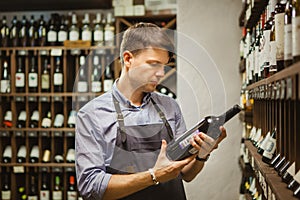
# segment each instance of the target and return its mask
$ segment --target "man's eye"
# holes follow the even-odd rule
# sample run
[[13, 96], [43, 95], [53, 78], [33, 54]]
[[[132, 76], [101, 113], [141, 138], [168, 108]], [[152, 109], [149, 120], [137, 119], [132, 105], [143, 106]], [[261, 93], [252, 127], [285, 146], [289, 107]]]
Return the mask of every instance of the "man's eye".
[[163, 64], [155, 63], [151, 63], [150, 66], [153, 67], [161, 67], [162, 65]]

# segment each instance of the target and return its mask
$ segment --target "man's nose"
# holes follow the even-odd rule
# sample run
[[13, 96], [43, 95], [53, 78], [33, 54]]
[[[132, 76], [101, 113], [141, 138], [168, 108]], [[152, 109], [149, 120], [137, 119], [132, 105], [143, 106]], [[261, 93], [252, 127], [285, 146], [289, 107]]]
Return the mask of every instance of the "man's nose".
[[165, 74], [165, 68], [166, 67], [163, 66], [159, 67], [159, 68], [156, 72], [156, 76], [163, 77]]

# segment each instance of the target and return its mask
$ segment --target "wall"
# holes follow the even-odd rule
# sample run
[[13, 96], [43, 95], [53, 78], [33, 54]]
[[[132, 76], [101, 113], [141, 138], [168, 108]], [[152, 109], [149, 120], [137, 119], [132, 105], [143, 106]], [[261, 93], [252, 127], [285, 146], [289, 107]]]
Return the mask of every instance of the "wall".
[[[178, 57], [177, 86], [178, 100], [182, 108], [187, 127], [190, 127], [207, 114], [219, 114], [234, 104], [239, 103], [240, 81], [240, 76], [238, 71], [239, 55], [239, 42], [241, 35], [241, 31], [238, 25], [238, 19], [242, 6], [242, 0], [178, 0], [178, 14], [177, 18], [178, 42]], [[219, 145], [217, 150], [213, 152], [203, 171], [190, 183], [185, 184], [187, 195], [189, 200], [217, 200], [221, 199], [230, 200], [238, 199], [239, 195], [239, 186], [241, 179], [241, 173], [238, 164], [239, 151], [242, 128], [241, 121], [236, 117], [225, 125], [227, 132], [227, 138]]]

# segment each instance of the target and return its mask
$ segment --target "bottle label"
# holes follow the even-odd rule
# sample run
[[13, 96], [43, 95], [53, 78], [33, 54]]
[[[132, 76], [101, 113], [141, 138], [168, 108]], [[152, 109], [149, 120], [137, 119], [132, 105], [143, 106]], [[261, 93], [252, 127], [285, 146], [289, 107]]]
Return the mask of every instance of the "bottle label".
[[49, 190], [41, 190], [40, 193], [40, 200], [50, 200], [50, 194]]
[[37, 87], [38, 85], [38, 74], [36, 73], [29, 73], [28, 86], [31, 87]]
[[67, 32], [65, 31], [59, 31], [58, 34], [58, 40], [59, 42], [63, 42], [63, 41], [67, 40]]
[[70, 200], [77, 200], [77, 192], [75, 191], [67, 191], [67, 199]]
[[69, 32], [69, 37], [70, 41], [75, 41], [79, 40], [79, 33], [76, 31], [73, 31]]
[[276, 149], [276, 140], [273, 138], [271, 136], [266, 146], [266, 148], [263, 154], [263, 156], [269, 159], [272, 159], [274, 153]]
[[10, 84], [9, 80], [1, 80], [1, 93], [9, 93], [10, 91]]
[[36, 196], [32, 196], [28, 195], [28, 200], [38, 200], [38, 197]]
[[11, 200], [11, 191], [2, 191], [1, 194], [2, 200]]
[[104, 83], [103, 87], [104, 85], [104, 90], [105, 92], [110, 90], [111, 89], [113, 84], [113, 80], [111, 79], [106, 79], [105, 81], [104, 79]]
[[271, 31], [269, 30], [265, 30], [264, 33], [264, 40], [263, 53], [264, 63], [267, 64], [265, 63], [270, 63], [270, 58], [269, 53], [270, 55], [270, 35]]
[[61, 73], [54, 73], [54, 85], [63, 85], [63, 74]]
[[15, 77], [16, 79], [15, 83], [16, 87], [24, 87], [25, 85], [25, 74], [23, 73], [16, 73]]
[[49, 31], [47, 37], [48, 42], [56, 42], [57, 40], [57, 32], [55, 31]]
[[79, 81], [78, 84], [78, 89], [77, 87], [78, 91], [79, 92], [87, 92], [88, 88], [88, 86], [87, 82], [81, 81]]
[[277, 60], [283, 60], [284, 58], [284, 17], [285, 13], [279, 13], [275, 15], [275, 30], [276, 46], [277, 50], [276, 57]]
[[91, 41], [92, 35], [91, 36], [91, 31], [87, 30], [83, 30], [85, 31], [82, 31], [82, 40], [85, 41]]
[[53, 191], [53, 195], [52, 199], [55, 200], [62, 200], [62, 191]]
[[277, 52], [276, 45], [276, 41], [271, 41], [270, 44], [270, 66], [275, 66], [275, 71], [276, 69], [276, 50]]
[[101, 82], [99, 81], [94, 81], [93, 80], [92, 85], [91, 91], [94, 92], [100, 92], [101, 90]]
[[99, 30], [95, 30], [94, 33], [94, 41], [101, 42], [103, 41], [103, 31]]
[[292, 52], [292, 26], [291, 24], [287, 24], [286, 26], [285, 24], [284, 31], [284, 40], [285, 38], [284, 45], [284, 60], [291, 60], [293, 59]]
[[50, 76], [47, 74], [45, 74], [41, 76], [42, 81], [41, 86], [42, 89], [49, 89], [50, 87]]
[[[298, 16], [292, 19], [292, 43], [295, 44], [299, 44], [300, 40], [300, 16]], [[300, 45], [293, 45], [292, 48], [292, 55], [295, 56], [299, 56], [300, 54]]]

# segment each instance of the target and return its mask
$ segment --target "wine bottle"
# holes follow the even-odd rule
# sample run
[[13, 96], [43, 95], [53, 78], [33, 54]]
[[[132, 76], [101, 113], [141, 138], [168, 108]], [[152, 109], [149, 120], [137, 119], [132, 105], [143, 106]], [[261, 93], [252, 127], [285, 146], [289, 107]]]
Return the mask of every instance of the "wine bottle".
[[56, 115], [54, 121], [53, 127], [54, 126], [56, 128], [62, 128], [64, 125], [64, 115], [59, 113], [57, 114]]
[[48, 175], [47, 173], [43, 173], [42, 176], [42, 182], [40, 190], [40, 200], [50, 200], [50, 192], [49, 188]]
[[299, 44], [300, 42], [300, 1], [298, 0], [294, 0], [292, 5], [292, 45], [293, 43], [292, 49], [293, 59], [293, 63], [295, 63], [300, 60], [300, 45], [293, 45], [295, 44]]
[[66, 161], [69, 163], [75, 163], [75, 149], [73, 148], [69, 148], [67, 152]]
[[101, 17], [102, 16], [101, 13], [97, 13], [96, 16], [96, 18], [94, 22], [93, 37], [93, 44], [96, 46], [103, 46], [104, 44], [103, 45], [104, 33], [103, 35], [104, 31], [104, 30]]
[[91, 87], [91, 92], [101, 92], [102, 89], [101, 84], [102, 68], [99, 62], [99, 58], [96, 54], [93, 58], [93, 65], [94, 67], [93, 72], [91, 76], [91, 82], [92, 80]]
[[107, 55], [106, 58], [105, 68], [104, 77], [104, 83], [103, 88], [104, 92], [105, 92], [109, 91], [112, 87], [113, 83], [114, 75], [111, 65], [112, 61], [111, 60], [111, 56]]
[[266, 146], [266, 148], [263, 154], [262, 161], [268, 164], [270, 164], [270, 163], [273, 158], [275, 154], [276, 146], [276, 129], [275, 127], [272, 133]]
[[80, 56], [80, 66], [78, 78], [77, 87], [78, 92], [87, 92], [88, 90], [88, 83], [86, 71], [85, 66], [85, 56], [81, 55], [83, 56]]
[[17, 71], [15, 75], [15, 82], [16, 92], [21, 93], [25, 92], [25, 75], [23, 66], [22, 57], [18, 57], [18, 66]]
[[26, 123], [27, 115], [25, 110], [22, 110], [19, 114], [17, 121], [17, 126], [15, 127], [19, 128], [23, 128], [26, 127]]
[[60, 57], [56, 57], [56, 61], [55, 68], [53, 84], [54, 84], [54, 91], [57, 92], [63, 92], [63, 72], [61, 68], [61, 64]]
[[11, 128], [12, 126], [12, 111], [11, 110], [7, 110], [4, 117], [3, 124], [4, 128]]
[[79, 40], [80, 35], [79, 34], [79, 28], [77, 24], [77, 17], [75, 13], [73, 13], [72, 16], [72, 23], [69, 30], [69, 40], [71, 41], [75, 41]]
[[48, 110], [47, 114], [42, 120], [41, 124], [42, 128], [50, 128], [51, 126], [52, 121], [51, 118], [51, 112], [49, 111]]
[[14, 16], [12, 22], [11, 21], [12, 25], [10, 28], [10, 32], [9, 37], [11, 44], [12, 47], [16, 47], [19, 46], [19, 41], [18, 34], [19, 30], [18, 27], [18, 23], [17, 16]]
[[39, 147], [36, 145], [34, 145], [31, 150], [29, 159], [31, 163], [38, 163], [39, 161]]
[[38, 38], [38, 34], [36, 24], [34, 17], [34, 15], [31, 15], [29, 28], [28, 29], [28, 45], [32, 47], [36, 46]]
[[27, 154], [25, 145], [21, 145], [18, 150], [17, 155], [17, 163], [24, 163], [26, 160], [26, 154]]
[[57, 163], [63, 163], [64, 161], [64, 157], [60, 154], [56, 154], [54, 157], [54, 161]]
[[45, 149], [43, 154], [42, 161], [44, 163], [49, 163], [51, 158], [51, 151], [47, 149]]
[[38, 110], [34, 110], [32, 113], [30, 120], [30, 128], [37, 128], [38, 127], [39, 119], [39, 111]]
[[77, 200], [77, 193], [75, 183], [75, 177], [72, 175], [70, 175], [69, 179], [69, 183], [67, 193], [67, 200]]
[[25, 47], [27, 46], [28, 38], [28, 33], [27, 20], [25, 14], [22, 18], [21, 26], [19, 32], [19, 36], [20, 46]]
[[34, 93], [36, 93], [38, 90], [38, 75], [36, 67], [35, 57], [33, 55], [31, 58], [31, 68], [29, 73], [28, 74], [28, 84], [29, 92]]
[[49, 67], [48, 60], [46, 59], [44, 59], [44, 68], [43, 72], [41, 76], [41, 91], [44, 92], [49, 92], [50, 90], [50, 75], [49, 71], [50, 65]]
[[296, 172], [295, 167], [295, 162], [293, 162], [288, 168], [284, 174], [283, 174], [282, 178], [283, 182], [285, 182], [287, 184], [292, 180], [294, 175], [295, 175], [295, 170]]
[[203, 132], [205, 133], [214, 139], [216, 139], [220, 136], [221, 132], [220, 133], [219, 127], [221, 126], [241, 111], [241, 110], [240, 106], [236, 105], [235, 105], [223, 114], [219, 116], [208, 116], [203, 119], [192, 128], [183, 134], [179, 137], [173, 140], [168, 144], [167, 149], [167, 155], [169, 159], [174, 160], [181, 160], [185, 158], [198, 152], [197, 150], [193, 148], [190, 144], [190, 141], [194, 135], [200, 133], [198, 132]]
[[38, 192], [37, 188], [36, 179], [35, 175], [31, 175], [30, 188], [28, 196], [28, 200], [38, 200]]
[[64, 41], [66, 41], [68, 38], [68, 32], [67, 28], [68, 24], [68, 20], [63, 17], [65, 16], [62, 16], [61, 19], [61, 21], [58, 33], [58, 45], [63, 45]]
[[258, 147], [258, 152], [261, 156], [266, 148], [266, 146], [270, 137], [270, 132], [268, 132], [266, 136], [264, 138], [259, 148]]
[[75, 110], [71, 110], [69, 114], [69, 115], [68, 119], [67, 124], [69, 128], [75, 128], [76, 117], [77, 113]]
[[47, 36], [47, 44], [53, 46], [55, 46], [57, 43], [57, 29], [55, 25], [55, 20], [53, 15], [52, 15], [50, 20], [49, 21]]
[[46, 23], [44, 19], [44, 15], [42, 14], [40, 17], [39, 21], [38, 32], [38, 45], [41, 46], [46, 46], [47, 38], [47, 32]]
[[282, 0], [278, 0], [276, 5], [275, 8], [275, 31], [276, 49], [276, 56], [277, 72], [282, 70], [284, 67], [284, 24], [285, 8], [285, 4]]
[[9, 28], [7, 24], [6, 16], [5, 15], [2, 17], [2, 21], [0, 29], [0, 32], [1, 36], [0, 34], [1, 41], [0, 46], [3, 47], [8, 47], [9, 45]]
[[27, 198], [25, 187], [22, 185], [18, 187], [18, 196], [17, 194], [18, 198], [16, 199], [24, 200], [28, 199]]
[[6, 61], [4, 61], [3, 66], [1, 80], [0, 85], [1, 83], [1, 93], [10, 93], [11, 88], [10, 83], [10, 76], [8, 66], [8, 62]]
[[3, 173], [2, 175], [4, 176], [2, 180], [3, 180], [2, 184], [1, 193], [1, 199], [4, 200], [11, 200], [12, 197], [10, 181], [10, 173]]
[[63, 194], [60, 181], [60, 176], [56, 175], [55, 178], [55, 182], [54, 187], [52, 193], [52, 200], [60, 200], [64, 199], [62, 197], [62, 192]]
[[83, 25], [81, 35], [82, 40], [85, 41], [91, 41], [92, 39], [92, 33], [90, 25], [89, 14], [87, 13], [85, 13], [83, 21], [82, 20]]
[[105, 46], [114, 46], [115, 34], [115, 28], [113, 24], [113, 21], [112, 14], [111, 12], [107, 13], [106, 22], [106, 23], [104, 27], [104, 36]]
[[9, 163], [11, 162], [12, 154], [12, 150], [11, 145], [7, 145], [4, 150], [2, 160], [3, 163]]
[[284, 66], [285, 68], [291, 65], [293, 61], [292, 50], [292, 21], [292, 0], [287, 0], [286, 7], [285, 7], [284, 26]]

